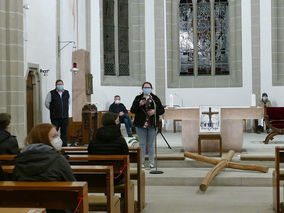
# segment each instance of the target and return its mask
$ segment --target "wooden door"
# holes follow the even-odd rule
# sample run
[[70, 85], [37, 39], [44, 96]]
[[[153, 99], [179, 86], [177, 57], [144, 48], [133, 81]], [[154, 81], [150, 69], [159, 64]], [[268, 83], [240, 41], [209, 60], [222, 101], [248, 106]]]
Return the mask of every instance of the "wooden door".
[[33, 91], [32, 76], [30, 71], [26, 82], [26, 94], [27, 112], [27, 132], [28, 134], [34, 125], [34, 112], [33, 95], [34, 89]]

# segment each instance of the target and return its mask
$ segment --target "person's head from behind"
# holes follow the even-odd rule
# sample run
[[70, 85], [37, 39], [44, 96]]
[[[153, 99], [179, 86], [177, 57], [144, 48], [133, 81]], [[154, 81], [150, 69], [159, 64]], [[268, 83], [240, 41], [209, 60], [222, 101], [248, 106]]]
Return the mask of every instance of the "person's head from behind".
[[268, 97], [267, 93], [262, 93], [262, 99], [264, 102], [268, 101]]
[[52, 147], [56, 150], [60, 151], [62, 146], [62, 141], [59, 137], [57, 132], [55, 128], [52, 124], [47, 123], [44, 123], [34, 126], [27, 136], [25, 140], [25, 145], [37, 144], [40, 143], [45, 144]]
[[114, 98], [114, 102], [117, 104], [121, 103], [120, 102], [120, 96], [119, 95], [115, 95]]
[[118, 125], [119, 123], [119, 118], [118, 114], [110, 112], [106, 112], [108, 113], [103, 114], [102, 119], [102, 125], [105, 126], [114, 125]]
[[151, 83], [149, 82], [144, 82], [142, 85], [142, 90], [144, 95], [150, 95], [150, 93], [151, 93], [153, 88]]
[[0, 130], [4, 130], [8, 131], [9, 127], [10, 127], [11, 115], [8, 113], [0, 113]]
[[56, 88], [58, 91], [62, 91], [64, 89], [64, 85], [63, 81], [59, 79], [60, 80], [57, 80], [55, 84]]

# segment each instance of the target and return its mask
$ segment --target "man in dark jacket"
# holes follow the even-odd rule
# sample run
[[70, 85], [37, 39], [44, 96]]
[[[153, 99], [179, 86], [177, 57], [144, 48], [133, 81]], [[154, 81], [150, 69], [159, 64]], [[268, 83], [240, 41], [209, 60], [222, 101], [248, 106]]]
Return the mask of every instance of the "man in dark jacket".
[[68, 90], [64, 90], [64, 85], [62, 80], [57, 80], [55, 86], [56, 84], [56, 88], [48, 93], [45, 101], [45, 105], [50, 111], [50, 115], [51, 123], [55, 126], [57, 131], [60, 129], [60, 135], [61, 139], [63, 142], [63, 146], [67, 146], [67, 131], [68, 127], [69, 109], [69, 105], [71, 101], [70, 96]]
[[117, 95], [115, 96], [114, 97], [114, 102], [110, 105], [109, 110], [110, 112], [117, 113], [119, 115], [119, 119], [120, 123], [125, 123], [126, 130], [128, 135], [128, 137], [133, 137], [132, 134], [132, 129], [133, 127], [130, 115], [129, 116], [128, 111], [124, 105], [120, 101], [120, 97], [121, 96]]
[[11, 115], [7, 113], [0, 113], [0, 154], [2, 155], [6, 155], [17, 154], [19, 151], [18, 147], [18, 143], [16, 137], [11, 135], [8, 131], [9, 127], [10, 127]]

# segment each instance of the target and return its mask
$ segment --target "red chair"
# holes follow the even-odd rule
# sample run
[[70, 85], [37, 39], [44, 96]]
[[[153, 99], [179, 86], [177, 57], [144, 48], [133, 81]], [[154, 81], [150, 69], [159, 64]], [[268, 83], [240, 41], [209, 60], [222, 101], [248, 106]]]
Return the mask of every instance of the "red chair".
[[268, 107], [264, 109], [264, 119], [267, 127], [271, 129], [272, 131], [272, 132], [268, 134], [264, 141], [265, 144], [268, 144], [269, 140], [273, 140], [274, 136], [279, 135], [283, 135], [284, 133], [284, 107]]

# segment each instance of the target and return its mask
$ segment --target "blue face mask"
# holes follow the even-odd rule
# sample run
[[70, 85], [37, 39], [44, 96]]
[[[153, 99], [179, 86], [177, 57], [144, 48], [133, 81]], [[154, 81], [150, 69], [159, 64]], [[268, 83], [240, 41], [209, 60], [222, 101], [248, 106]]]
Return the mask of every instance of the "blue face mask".
[[64, 88], [64, 86], [62, 85], [58, 85], [56, 86], [57, 90], [62, 91]]
[[262, 99], [264, 100], [262, 101], [267, 101], [268, 99], [269, 98], [264, 96]]
[[149, 88], [145, 88], [144, 87], [143, 92], [145, 95], [149, 95], [151, 93], [151, 89]]

